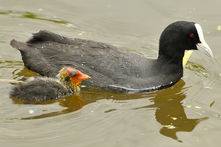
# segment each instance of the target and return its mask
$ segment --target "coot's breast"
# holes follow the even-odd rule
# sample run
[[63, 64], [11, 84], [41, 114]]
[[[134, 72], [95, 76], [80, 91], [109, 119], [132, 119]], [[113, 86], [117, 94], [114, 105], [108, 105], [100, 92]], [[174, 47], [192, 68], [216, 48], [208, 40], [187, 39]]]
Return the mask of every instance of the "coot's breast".
[[[78, 39], [74, 39], [72, 44], [63, 44], [61, 43], [48, 41], [29, 45], [29, 53], [23, 54], [23, 60], [26, 60], [26, 66], [43, 75], [48, 76], [55, 76], [59, 69], [65, 66], [73, 66], [83, 72], [89, 74], [92, 78], [86, 83], [91, 83], [100, 87], [106, 87], [112, 84], [118, 84], [126, 86], [130, 86], [131, 80], [134, 83], [132, 84], [139, 83], [139, 81], [151, 76], [150, 73], [152, 61], [151, 59], [149, 60], [142, 56], [138, 55], [134, 53], [127, 53], [120, 51], [115, 47], [101, 43], [95, 43], [92, 41]], [[48, 67], [42, 68], [41, 64], [46, 65], [47, 63]], [[36, 57], [36, 51], [38, 55]], [[33, 52], [30, 51], [33, 50]]]

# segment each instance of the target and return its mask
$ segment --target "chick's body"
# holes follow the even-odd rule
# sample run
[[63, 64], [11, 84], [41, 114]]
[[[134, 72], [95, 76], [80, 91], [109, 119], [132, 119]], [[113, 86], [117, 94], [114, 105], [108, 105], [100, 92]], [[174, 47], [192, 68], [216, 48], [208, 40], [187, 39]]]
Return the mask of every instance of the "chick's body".
[[80, 71], [70, 67], [65, 67], [60, 70], [58, 76], [57, 74], [57, 78], [41, 77], [30, 78], [24, 82], [17, 85], [11, 90], [10, 95], [13, 98], [15, 98], [23, 101], [27, 103], [37, 103], [46, 101], [51, 100], [55, 100], [63, 97], [66, 96], [79, 93], [80, 89], [80, 82], [89, 78], [89, 76], [81, 72]]
[[19, 99], [24, 99], [27, 101], [36, 101], [34, 102], [41, 101], [50, 100], [59, 98], [68, 95], [72, 94], [72, 91], [63, 85], [58, 79], [42, 77], [36, 77], [38, 78], [33, 78], [21, 84], [20, 84], [13, 88], [10, 95], [12, 96], [10, 97], [16, 97]]

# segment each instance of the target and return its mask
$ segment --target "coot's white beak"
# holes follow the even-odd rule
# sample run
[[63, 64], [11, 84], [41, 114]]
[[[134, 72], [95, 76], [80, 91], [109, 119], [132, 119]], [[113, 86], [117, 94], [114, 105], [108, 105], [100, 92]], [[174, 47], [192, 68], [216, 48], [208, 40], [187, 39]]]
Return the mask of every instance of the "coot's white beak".
[[203, 51], [205, 54], [213, 58], [214, 56], [212, 52], [212, 51], [209, 46], [206, 42], [204, 38], [203, 32], [201, 26], [199, 24], [195, 24], [195, 27], [197, 31], [199, 38], [199, 39], [201, 43], [198, 43], [197, 45], [199, 50]]

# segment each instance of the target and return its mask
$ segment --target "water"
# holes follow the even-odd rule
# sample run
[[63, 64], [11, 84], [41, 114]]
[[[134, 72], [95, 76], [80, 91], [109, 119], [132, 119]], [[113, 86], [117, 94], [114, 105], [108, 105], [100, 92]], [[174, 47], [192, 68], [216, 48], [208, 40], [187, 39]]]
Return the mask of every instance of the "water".
[[[123, 147], [166, 146], [188, 146], [197, 147], [216, 146], [220, 145], [221, 125], [220, 72], [221, 55], [220, 51], [221, 43], [220, 18], [221, 14], [220, 9], [221, 2], [217, 0], [203, 1], [198, 0], [194, 1], [187, 0], [178, 2], [174, 0], [161, 1], [141, 0], [134, 1], [122, 0], [83, 0], [54, 0], [53, 2], [41, 0], [36, 1], [32, 0], [15, 1], [0, 0], [0, 79], [0, 146], [10, 147], [47, 146], [63, 146], [67, 147], [76, 146], [80, 147], [95, 146], [108, 147], [119, 146]], [[68, 97], [53, 103], [38, 105], [32, 105], [22, 104], [9, 98], [9, 92], [12, 86], [10, 82], [31, 76], [36, 75], [23, 67], [20, 53], [9, 45], [11, 39], [15, 38], [22, 41], [28, 40], [31, 34], [40, 30], [49, 30], [70, 37], [79, 37], [109, 43], [152, 58], [156, 57], [158, 50], [158, 38], [164, 27], [177, 20], [186, 20], [195, 21], [202, 25], [205, 33], [205, 38], [215, 54], [215, 62], [195, 50], [185, 70], [183, 79], [172, 87], [157, 92], [134, 94], [130, 95], [110, 92], [97, 89], [91, 89], [83, 88], [80, 96]]]

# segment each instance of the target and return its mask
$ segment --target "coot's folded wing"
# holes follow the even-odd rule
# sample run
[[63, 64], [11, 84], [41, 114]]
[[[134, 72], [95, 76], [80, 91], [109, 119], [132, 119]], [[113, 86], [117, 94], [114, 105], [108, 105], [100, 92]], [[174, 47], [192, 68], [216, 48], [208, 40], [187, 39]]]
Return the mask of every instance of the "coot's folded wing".
[[12, 46], [20, 50], [25, 66], [34, 71], [40, 74], [45, 76], [54, 77], [63, 66], [72, 66], [90, 75], [92, 78], [89, 82], [97, 86], [102, 87], [106, 87], [113, 84], [120, 84], [129, 85], [131, 81], [130, 78], [144, 78], [148, 74], [145, 68], [149, 62], [145, 57], [136, 54], [124, 52], [113, 46], [103, 43], [93, 41], [89, 40], [79, 39], [72, 39], [65, 37], [46, 31], [41, 31], [33, 35], [33, 36], [27, 43], [23, 43], [13, 40], [11, 43]]

